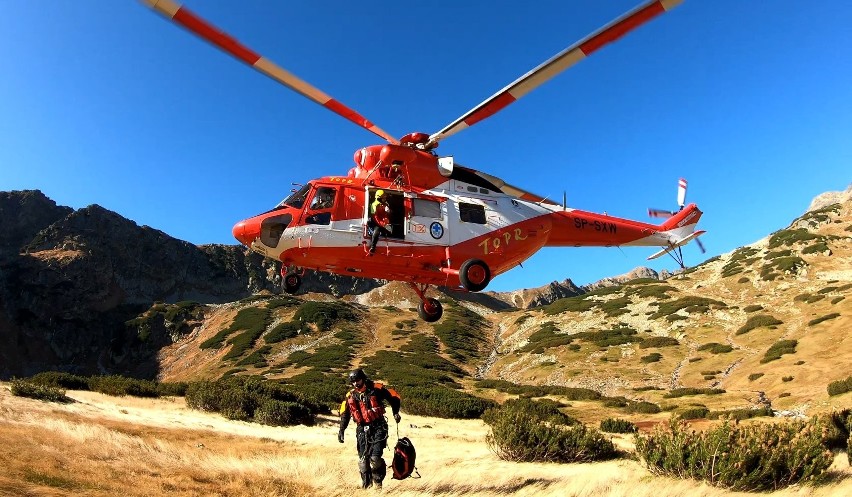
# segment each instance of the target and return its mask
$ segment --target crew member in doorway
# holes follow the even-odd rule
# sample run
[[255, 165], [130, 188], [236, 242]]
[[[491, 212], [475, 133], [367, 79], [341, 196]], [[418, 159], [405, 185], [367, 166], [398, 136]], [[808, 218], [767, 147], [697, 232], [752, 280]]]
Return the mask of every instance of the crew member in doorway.
[[373, 230], [369, 252], [370, 256], [374, 253], [380, 235], [390, 236], [392, 229], [390, 222], [391, 209], [388, 205], [387, 198], [384, 191], [380, 189], [376, 193], [375, 198], [370, 207], [370, 219], [368, 224]]

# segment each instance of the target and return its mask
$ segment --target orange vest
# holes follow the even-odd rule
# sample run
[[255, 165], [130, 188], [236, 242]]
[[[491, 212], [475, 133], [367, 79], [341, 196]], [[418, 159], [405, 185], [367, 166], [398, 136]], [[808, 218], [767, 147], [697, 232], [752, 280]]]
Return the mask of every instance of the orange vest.
[[385, 411], [383, 405], [374, 392], [384, 386], [380, 383], [375, 383], [373, 388], [362, 393], [353, 390], [347, 395], [346, 404], [354, 420], [358, 424], [370, 423], [379, 419], [383, 418]]

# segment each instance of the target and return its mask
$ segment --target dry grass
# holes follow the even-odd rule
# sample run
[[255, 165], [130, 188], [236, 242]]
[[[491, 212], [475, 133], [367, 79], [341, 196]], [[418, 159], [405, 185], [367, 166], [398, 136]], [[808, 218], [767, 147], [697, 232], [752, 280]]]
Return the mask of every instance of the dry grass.
[[[0, 462], [4, 469], [0, 478], [0, 496], [157, 496], [347, 496], [357, 490], [358, 478], [354, 452], [354, 430], [348, 430], [346, 445], [337, 444], [335, 418], [325, 418], [315, 427], [276, 428], [226, 420], [220, 416], [187, 409], [182, 399], [142, 399], [110, 397], [90, 392], [68, 392], [78, 402], [60, 405], [13, 397], [4, 385], [0, 389]], [[403, 496], [437, 495], [446, 496], [629, 496], [670, 497], [687, 495], [716, 496], [743, 495], [693, 482], [652, 477], [638, 462], [626, 459], [594, 464], [518, 464], [498, 460], [483, 442], [488, 428], [480, 421], [465, 421], [405, 416], [402, 435], [410, 436], [418, 447], [418, 466], [423, 478], [387, 482], [382, 492]], [[772, 495], [835, 497], [852, 494], [852, 473], [843, 454], [833, 466], [833, 482], [824, 486], [789, 489]], [[632, 448], [631, 438], [616, 434], [616, 444], [625, 449]]]

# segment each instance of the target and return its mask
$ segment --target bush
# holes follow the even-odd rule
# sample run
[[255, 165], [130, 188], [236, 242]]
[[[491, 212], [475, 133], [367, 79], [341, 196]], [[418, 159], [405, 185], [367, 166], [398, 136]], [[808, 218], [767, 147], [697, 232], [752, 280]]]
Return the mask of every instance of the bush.
[[680, 344], [678, 340], [674, 338], [670, 337], [653, 337], [644, 339], [640, 344], [639, 347], [643, 349], [646, 348], [655, 348], [671, 346], [676, 346]]
[[809, 321], [808, 324], [809, 326], [813, 326], [822, 322], [829, 320], [834, 319], [840, 316], [840, 314], [838, 313], [831, 313]]
[[602, 432], [613, 433], [633, 433], [637, 432], [637, 428], [635, 424], [626, 420], [614, 418], [608, 418], [601, 421], [600, 425], [600, 429]]
[[44, 401], [66, 403], [74, 401], [65, 395], [66, 391], [60, 388], [20, 379], [13, 378], [11, 381], [11, 391], [12, 395], [17, 396], [31, 398]]
[[748, 376], [749, 381], [754, 381], [764, 376], [764, 373], [753, 373]]
[[770, 424], [731, 425], [727, 423], [704, 432], [691, 431], [685, 423], [671, 422], [667, 428], [658, 428], [649, 436], [636, 435], [636, 450], [652, 473], [674, 477], [702, 480], [712, 485], [738, 491], [770, 491], [814, 479], [828, 469], [832, 462], [832, 454], [822, 444], [820, 428], [815, 420]]
[[756, 417], [772, 417], [774, 414], [771, 408], [766, 406], [755, 409], [748, 408], [744, 409], [736, 409], [720, 411], [712, 411], [707, 416], [708, 419], [730, 419], [741, 420], [750, 419]]
[[662, 355], [659, 353], [655, 352], [645, 356], [640, 357], [640, 361], [643, 363], [651, 363], [658, 362], [662, 359]]
[[507, 403], [501, 407], [487, 411], [482, 419], [492, 428], [486, 439], [489, 446], [499, 458], [510, 461], [521, 462], [585, 462], [610, 459], [616, 457], [617, 452], [613, 444], [598, 431], [579, 424], [570, 425], [552, 424], [541, 418], [539, 413], [528, 411], [524, 402]]
[[[280, 384], [246, 376], [229, 376], [214, 382], [206, 381], [189, 384], [186, 394], [187, 405], [194, 409], [217, 412], [229, 419], [261, 422], [258, 416], [269, 425], [288, 420], [292, 423], [313, 424], [314, 415], [321, 410], [320, 406], [313, 403], [300, 394], [289, 389]], [[280, 401], [284, 404], [269, 403], [270, 401]], [[298, 403], [301, 407], [289, 405]]]
[[755, 312], [763, 309], [763, 305], [748, 305], [743, 308], [744, 312], [749, 313]]
[[704, 344], [698, 347], [698, 351], [709, 351], [710, 353], [717, 354], [728, 353], [732, 351], [733, 347], [727, 344], [722, 344], [714, 342]]
[[400, 389], [400, 394], [403, 399], [403, 408], [406, 412], [418, 415], [460, 419], [473, 419], [480, 418], [487, 409], [492, 408], [495, 404], [491, 401], [487, 400], [456, 390], [442, 386], [433, 387], [414, 387]]
[[710, 412], [708, 408], [704, 406], [691, 406], [676, 412], [676, 418], [682, 420], [687, 420], [702, 419], [707, 418]]
[[852, 391], [852, 375], [844, 380], [840, 380], [832, 382], [828, 385], [827, 389], [829, 396], [834, 396], [843, 394], [847, 392]]
[[762, 363], [766, 363], [775, 360], [780, 359], [782, 355], [789, 354], [794, 354], [798, 343], [797, 340], [781, 340], [781, 341], [774, 343], [767, 351], [764, 356], [760, 361]]
[[759, 327], [773, 327], [784, 323], [770, 315], [760, 314], [749, 318], [746, 323], [735, 332], [735, 335], [739, 335], [747, 333], [752, 330]]
[[254, 416], [255, 421], [262, 424], [276, 426], [285, 426], [308, 422], [311, 418], [311, 414], [307, 407], [298, 403], [270, 399], [263, 400], [255, 411]]
[[704, 394], [709, 395], [716, 395], [725, 393], [725, 390], [712, 388], [677, 388], [670, 391], [670, 392], [664, 395], [664, 398], [677, 398], [685, 396], [691, 396]]
[[656, 404], [650, 402], [644, 401], [640, 401], [636, 402], [630, 402], [625, 408], [625, 412], [632, 414], [654, 414], [658, 413], [662, 411], [661, 407]]

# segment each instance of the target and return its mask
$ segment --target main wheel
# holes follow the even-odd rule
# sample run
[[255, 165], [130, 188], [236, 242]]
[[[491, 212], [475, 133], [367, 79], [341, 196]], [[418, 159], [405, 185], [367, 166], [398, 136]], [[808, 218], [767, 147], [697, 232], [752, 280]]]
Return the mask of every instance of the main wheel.
[[478, 259], [469, 259], [463, 263], [459, 271], [459, 275], [462, 286], [467, 290], [473, 292], [477, 292], [482, 290], [487, 286], [491, 279], [490, 270], [484, 262]]
[[441, 303], [437, 299], [431, 298], [427, 298], [425, 302], [422, 301], [418, 306], [418, 313], [421, 318], [422, 319], [427, 322], [434, 322], [440, 319], [442, 316], [443, 311]]
[[284, 285], [284, 291], [290, 294], [295, 294], [298, 290], [301, 284], [301, 278], [299, 274], [292, 272], [286, 274], [283, 281]]

